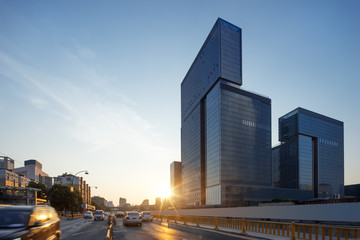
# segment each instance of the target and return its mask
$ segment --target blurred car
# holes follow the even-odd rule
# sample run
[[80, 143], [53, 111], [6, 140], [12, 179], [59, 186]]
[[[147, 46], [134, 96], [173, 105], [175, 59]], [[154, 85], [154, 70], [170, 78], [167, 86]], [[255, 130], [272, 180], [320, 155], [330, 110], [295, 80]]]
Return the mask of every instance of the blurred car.
[[19, 239], [23, 240], [28, 239], [44, 240], [51, 239], [61, 239], [60, 220], [54, 208], [46, 205], [29, 206], [22, 206], [18, 205], [14, 206], [0, 206], [0, 239], [6, 240], [15, 239]]
[[88, 218], [92, 219], [93, 217], [93, 213], [90, 211], [86, 211], [84, 214], [84, 219]]
[[115, 214], [116, 216], [116, 218], [120, 218], [124, 217], [124, 212], [120, 211]]
[[102, 210], [96, 210], [93, 215], [94, 221], [100, 220], [104, 220], [105, 218], [104, 211]]
[[133, 225], [137, 225], [141, 226], [142, 224], [142, 218], [139, 212], [133, 211], [129, 211], [128, 213], [127, 211], [123, 218], [123, 224], [124, 226]]
[[149, 221], [151, 221], [152, 223], [153, 219], [153, 218], [150, 212], [151, 211], [145, 211], [141, 212], [142, 221], [144, 222]]

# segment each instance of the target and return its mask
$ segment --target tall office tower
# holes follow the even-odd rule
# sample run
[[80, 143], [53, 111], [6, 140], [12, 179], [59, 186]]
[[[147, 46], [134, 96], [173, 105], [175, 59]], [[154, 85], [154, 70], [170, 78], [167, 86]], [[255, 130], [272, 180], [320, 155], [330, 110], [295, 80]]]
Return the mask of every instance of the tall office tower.
[[279, 158], [280, 187], [285, 188], [293, 188], [314, 191], [314, 198], [328, 198], [344, 196], [344, 141], [343, 122], [316, 113], [302, 108], [297, 108], [279, 119], [279, 141], [283, 143], [280, 146]]
[[215, 24], [181, 84], [181, 151], [183, 195], [185, 205], [219, 205], [228, 206], [237, 205], [243, 200], [244, 187], [271, 187], [271, 99], [240, 89], [242, 84], [241, 41], [241, 29], [219, 18]]
[[181, 204], [182, 186], [182, 177], [181, 162], [175, 161], [171, 163], [170, 168], [170, 178], [171, 198], [172, 202], [175, 206], [179, 206]]

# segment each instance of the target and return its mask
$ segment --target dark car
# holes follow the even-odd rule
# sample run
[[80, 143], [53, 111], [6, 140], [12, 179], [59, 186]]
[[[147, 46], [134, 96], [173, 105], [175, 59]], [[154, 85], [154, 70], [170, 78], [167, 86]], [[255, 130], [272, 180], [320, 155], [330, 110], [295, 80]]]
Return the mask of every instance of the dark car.
[[61, 239], [60, 220], [57, 215], [56, 211], [52, 207], [44, 205], [32, 206], [8, 206], [0, 205], [0, 239], [6, 240], [15, 239], [19, 239], [23, 240], [27, 239], [40, 240]]
[[120, 211], [115, 214], [116, 216], [116, 218], [122, 218], [124, 216], [124, 212]]

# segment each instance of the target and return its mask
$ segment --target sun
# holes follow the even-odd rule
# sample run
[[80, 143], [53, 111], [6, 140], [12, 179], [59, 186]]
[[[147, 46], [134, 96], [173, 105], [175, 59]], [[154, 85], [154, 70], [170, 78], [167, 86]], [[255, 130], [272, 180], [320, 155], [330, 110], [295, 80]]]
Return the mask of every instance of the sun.
[[157, 196], [163, 198], [161, 199], [165, 198], [169, 198], [171, 196], [171, 192], [169, 187], [163, 186], [159, 186], [157, 190]]

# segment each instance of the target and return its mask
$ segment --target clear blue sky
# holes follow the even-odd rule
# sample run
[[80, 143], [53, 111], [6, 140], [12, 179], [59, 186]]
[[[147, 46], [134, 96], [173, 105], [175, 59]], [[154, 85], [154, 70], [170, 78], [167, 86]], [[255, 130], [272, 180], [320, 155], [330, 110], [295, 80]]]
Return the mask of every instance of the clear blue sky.
[[243, 38], [243, 88], [268, 96], [272, 99], [272, 123], [273, 145], [277, 144], [279, 117], [299, 106], [328, 116], [343, 121], [345, 128], [345, 184], [360, 183], [359, 139], [360, 99], [360, 0], [319, 1], [270, 0], [168, 1], [25, 1], [1, 0], [0, 8], [0, 153], [16, 160], [15, 167], [21, 167], [26, 159], [36, 159], [43, 164], [43, 170], [53, 177], [66, 172], [74, 173], [86, 169], [91, 173], [84, 178], [90, 185], [99, 187], [92, 192], [118, 204], [119, 197], [126, 197], [131, 204], [139, 204], [146, 198], [153, 202], [169, 184], [169, 166], [172, 161], [180, 161], [180, 84], [217, 18], [220, 17], [242, 28]]

